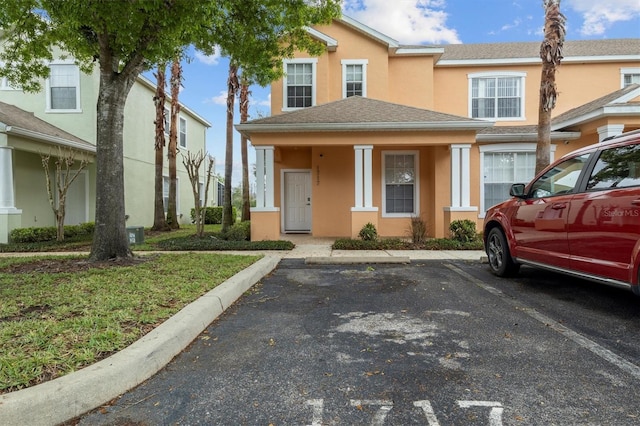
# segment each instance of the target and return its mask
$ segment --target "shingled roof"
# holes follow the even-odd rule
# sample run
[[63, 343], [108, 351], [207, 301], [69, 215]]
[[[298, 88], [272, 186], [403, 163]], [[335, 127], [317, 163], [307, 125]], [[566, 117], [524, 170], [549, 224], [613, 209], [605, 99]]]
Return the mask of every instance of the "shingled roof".
[[239, 131], [248, 133], [257, 132], [310, 131], [362, 131], [395, 130], [477, 130], [494, 125], [490, 122], [464, 117], [357, 96], [353, 96], [344, 99], [324, 104], [247, 122], [236, 126]]
[[[517, 59], [528, 59], [539, 60], [540, 42], [512, 42], [506, 43], [460, 44], [443, 45], [444, 51], [439, 60], [439, 64], [448, 61], [496, 60]], [[568, 62], [572, 58], [619, 56], [640, 56], [640, 38], [633, 39], [618, 39], [584, 40], [565, 41], [563, 51], [564, 60]]]
[[32, 113], [6, 103], [0, 101], [0, 124], [4, 124], [4, 131], [9, 134], [13, 133], [33, 139], [58, 144], [69, 146], [89, 152], [95, 152], [95, 147], [94, 145], [43, 120], [38, 118]]

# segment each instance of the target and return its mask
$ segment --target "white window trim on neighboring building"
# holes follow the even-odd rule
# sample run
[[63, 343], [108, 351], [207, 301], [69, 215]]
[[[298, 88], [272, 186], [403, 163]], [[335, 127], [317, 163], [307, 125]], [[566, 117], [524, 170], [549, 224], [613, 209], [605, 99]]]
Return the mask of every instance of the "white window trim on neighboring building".
[[[476, 79], [484, 79], [493, 78], [497, 79], [504, 78], [520, 78], [520, 116], [516, 117], [498, 117], [498, 106], [495, 107], [495, 117], [478, 117], [477, 119], [492, 121], [522, 121], [526, 120], [525, 101], [525, 83], [527, 72], [501, 71], [497, 71], [495, 72], [484, 72], [468, 74], [468, 116], [473, 119], [473, 81]], [[495, 99], [498, 99], [497, 94]]]
[[[479, 147], [480, 153], [480, 203], [479, 218], [484, 218], [486, 211], [490, 206], [485, 206], [485, 185], [484, 166], [485, 162], [484, 155], [486, 153], [536, 153], [536, 143], [501, 143], [497, 144], [483, 145]], [[556, 146], [555, 144], [551, 144], [550, 151], [550, 162], [554, 161]], [[515, 183], [529, 183], [527, 182], [512, 182]]]
[[306, 58], [304, 59], [284, 59], [284, 67], [285, 75], [282, 80], [283, 92], [283, 104], [282, 111], [291, 111], [300, 109], [303, 107], [288, 107], [288, 98], [287, 87], [288, 89], [286, 71], [289, 64], [312, 64], [312, 80], [311, 107], [316, 105], [317, 76], [317, 66], [318, 58]]
[[367, 70], [368, 60], [365, 59], [361, 60], [349, 60], [345, 59], [341, 61], [342, 67], [342, 98], [347, 98], [347, 70], [348, 66], [353, 65], [362, 65], [362, 94], [359, 96], [367, 97]]
[[[624, 88], [625, 86], [625, 77], [629, 75], [636, 75], [640, 76], [640, 67], [636, 67], [630, 68], [626, 67], [628, 68], [620, 68], [621, 80], [621, 86], [619, 87]], [[640, 81], [637, 82], [640, 83]]]
[[76, 90], [75, 92], [76, 108], [70, 109], [56, 109], [52, 108], [51, 88], [51, 77], [47, 78], [45, 83], [46, 103], [45, 113], [80, 113], [82, 112], [80, 100], [80, 70], [73, 60], [57, 60], [51, 62], [48, 66], [73, 66], [74, 72], [74, 82]]
[[[382, 217], [391, 218], [403, 218], [416, 216], [420, 216], [420, 201], [419, 197], [420, 191], [419, 186], [420, 180], [419, 163], [420, 165], [419, 156], [419, 151], [415, 150], [397, 150], [392, 151], [381, 151], [382, 159], [381, 163], [382, 171], [381, 170], [382, 178], [381, 180], [382, 184]], [[387, 213], [386, 198], [386, 161], [387, 155], [413, 155], [414, 159], [414, 180], [413, 184], [414, 186], [413, 190], [414, 204], [414, 212], [408, 213]]]
[[[167, 214], [168, 210], [169, 185], [170, 179], [168, 175], [163, 175], [163, 204], [165, 216]], [[176, 176], [176, 211], [179, 218], [180, 216], [180, 178]], [[167, 201], [165, 204], [165, 198]], [[164, 185], [166, 181], [166, 186]]]
[[[178, 118], [178, 136], [177, 134], [178, 142], [178, 147], [186, 149], [187, 147], [187, 121], [184, 117], [180, 116]], [[183, 124], [184, 122], [184, 126], [183, 128]]]

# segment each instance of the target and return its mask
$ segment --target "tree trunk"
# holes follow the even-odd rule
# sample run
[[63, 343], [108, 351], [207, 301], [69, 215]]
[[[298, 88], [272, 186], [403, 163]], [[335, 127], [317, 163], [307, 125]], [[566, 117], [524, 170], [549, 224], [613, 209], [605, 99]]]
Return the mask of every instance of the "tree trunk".
[[235, 99], [239, 86], [237, 74], [237, 66], [231, 61], [229, 67], [228, 83], [227, 106], [226, 139], [225, 162], [225, 175], [224, 198], [222, 232], [227, 231], [234, 222], [232, 204], [232, 180], [233, 158], [233, 123]]
[[165, 87], [165, 64], [159, 66], [156, 75], [157, 81], [156, 94], [154, 98], [154, 102], [156, 107], [155, 132], [155, 145], [154, 143], [155, 155], [154, 216], [153, 225], [151, 229], [157, 231], [168, 231], [171, 229], [166, 221], [164, 209], [163, 190], [163, 165], [165, 141], [165, 104], [166, 100]]
[[171, 69], [170, 85], [171, 89], [171, 119], [168, 154], [169, 164], [169, 197], [167, 219], [169, 226], [173, 229], [179, 229], [179, 220], [177, 212], [177, 156], [178, 120], [178, 116], [180, 108], [178, 101], [179, 91], [181, 79], [181, 65], [177, 58], [173, 63]]
[[562, 51], [565, 35], [565, 17], [559, 11], [560, 0], [544, 0], [545, 14], [544, 39], [540, 48], [540, 55], [542, 62], [538, 127], [538, 138], [536, 150], [536, 174], [543, 170], [550, 162], [551, 126], [551, 115], [557, 99], [557, 89], [555, 81], [555, 73], [560, 64], [562, 57]]
[[123, 148], [123, 133], [125, 101], [138, 73], [126, 78], [122, 75], [113, 74], [110, 63], [101, 63], [100, 82], [97, 109], [96, 173], [96, 179], [100, 184], [96, 186], [96, 207], [95, 228], [90, 260], [95, 261], [132, 257], [126, 230], [125, 217]]
[[[250, 221], [250, 197], [249, 186], [248, 163], [248, 140], [242, 133], [241, 138], [242, 175], [242, 206], [241, 221]], [[248, 118], [249, 96], [249, 87], [247, 82], [243, 81], [240, 87], [240, 122], [245, 123]]]

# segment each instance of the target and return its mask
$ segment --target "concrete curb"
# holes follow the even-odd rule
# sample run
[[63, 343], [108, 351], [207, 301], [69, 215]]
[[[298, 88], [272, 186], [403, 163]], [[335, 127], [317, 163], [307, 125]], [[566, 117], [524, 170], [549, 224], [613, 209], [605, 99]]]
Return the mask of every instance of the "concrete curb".
[[305, 264], [336, 264], [340, 265], [351, 264], [409, 264], [411, 259], [407, 256], [370, 256], [354, 257], [342, 256], [338, 257], [330, 256], [324, 257], [311, 257], [305, 258]]
[[102, 405], [146, 380], [160, 370], [194, 340], [205, 328], [246, 291], [277, 266], [280, 260], [280, 256], [267, 256], [229, 279], [187, 306], [136, 342], [119, 352], [97, 363], [78, 371], [45, 383], [18, 391], [0, 395], [0, 425], [54, 425], [70, 420]]

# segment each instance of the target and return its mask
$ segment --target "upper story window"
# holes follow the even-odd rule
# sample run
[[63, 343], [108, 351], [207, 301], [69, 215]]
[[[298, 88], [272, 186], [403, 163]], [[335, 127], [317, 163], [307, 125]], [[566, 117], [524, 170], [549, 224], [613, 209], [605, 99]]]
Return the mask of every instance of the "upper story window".
[[80, 74], [79, 67], [72, 63], [52, 63], [50, 66], [50, 75], [46, 83], [47, 112], [80, 112]]
[[383, 186], [383, 217], [408, 217], [419, 213], [418, 208], [419, 204], [418, 197], [419, 192], [418, 187], [418, 153], [415, 151], [399, 151], [395, 152], [383, 152], [382, 158]]
[[343, 98], [354, 96], [359, 96], [366, 97], [366, 80], [367, 60], [342, 60]]
[[179, 117], [179, 134], [178, 143], [180, 147], [185, 148], [187, 147], [187, 128], [186, 130], [187, 124], [186, 119]]
[[317, 59], [303, 59], [285, 60], [284, 66], [286, 75], [284, 79], [283, 90], [283, 109], [287, 110], [292, 109], [309, 107], [315, 105], [316, 79], [316, 69]]
[[633, 84], [640, 84], [640, 68], [621, 68], [621, 87], [623, 88]]
[[169, 136], [170, 132], [171, 118], [171, 113], [169, 108], [165, 108], [164, 111], [164, 131], [165, 135]]
[[469, 91], [470, 95], [469, 104], [469, 115], [473, 118], [496, 120], [523, 120], [525, 115], [524, 106], [524, 85], [525, 73], [507, 72], [509, 73], [478, 73], [469, 75]]

